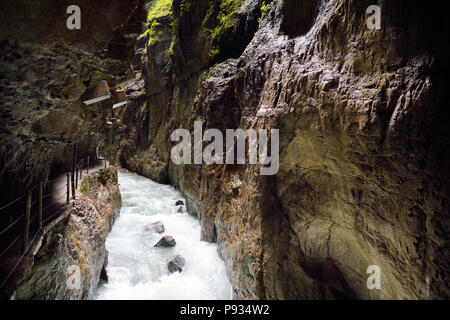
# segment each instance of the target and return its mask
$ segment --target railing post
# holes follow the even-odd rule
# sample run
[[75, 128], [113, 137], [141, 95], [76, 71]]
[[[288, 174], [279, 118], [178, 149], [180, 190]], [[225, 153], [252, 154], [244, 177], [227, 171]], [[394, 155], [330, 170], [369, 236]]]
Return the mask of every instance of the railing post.
[[70, 197], [70, 173], [67, 173], [67, 204], [69, 203]]
[[76, 161], [77, 145], [78, 144], [74, 143], [73, 154], [73, 159], [72, 168], [71, 179], [72, 197], [75, 198], [75, 191], [76, 187], [75, 186], [75, 173]]
[[43, 227], [43, 182], [40, 182], [39, 189], [39, 229], [42, 229]]
[[90, 167], [89, 160], [89, 155], [87, 158], [87, 174], [89, 174], [89, 165]]
[[75, 191], [74, 182], [74, 178], [72, 175], [72, 187], [71, 185], [72, 189], [71, 187], [72, 191], [71, 189], [72, 193], [72, 199], [75, 199]]
[[109, 129], [109, 166], [111, 165], [112, 159], [112, 126], [110, 126]]
[[30, 219], [31, 207], [32, 193], [29, 191], [27, 195], [26, 206], [26, 208], [24, 220], [24, 230], [22, 248], [22, 252], [24, 253], [26, 249], [28, 242], [29, 235]]

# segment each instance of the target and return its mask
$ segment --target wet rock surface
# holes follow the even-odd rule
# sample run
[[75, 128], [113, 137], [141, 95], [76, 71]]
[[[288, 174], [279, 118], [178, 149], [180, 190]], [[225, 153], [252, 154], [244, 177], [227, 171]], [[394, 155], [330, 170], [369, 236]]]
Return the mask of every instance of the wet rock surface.
[[176, 255], [176, 256], [168, 260], [167, 265], [167, 267], [170, 273], [178, 272], [182, 272], [186, 262], [185, 258], [184, 258], [180, 255]]
[[[439, 36], [450, 29], [442, 7], [410, 1], [377, 1], [382, 9], [382, 30], [368, 30], [365, 21], [369, 1], [339, 0], [278, 0], [263, 11], [258, 0], [231, 1], [230, 12], [223, 12], [218, 1], [200, 0], [181, 10], [181, 0], [174, 0], [171, 10], [159, 14], [149, 27], [159, 36], [146, 32], [133, 46], [142, 21], [139, 11], [144, 1], [96, 1], [94, 5], [97, 14], [88, 18], [82, 32], [68, 32], [64, 27], [66, 1], [59, 1], [51, 11], [46, 1], [34, 1], [30, 8], [21, 0], [0, 11], [1, 18], [10, 27], [0, 29], [1, 74], [0, 145], [1, 154], [0, 189], [5, 204], [50, 175], [70, 170], [72, 143], [78, 143], [79, 158], [92, 154], [98, 143], [92, 136], [99, 135], [100, 147], [104, 147], [108, 103], [85, 107], [80, 99], [84, 91], [104, 79], [112, 83], [129, 79], [122, 87], [128, 94], [128, 105], [118, 112], [122, 125], [115, 127], [113, 159], [128, 169], [160, 182], [171, 183], [183, 193], [188, 211], [199, 216], [203, 240], [218, 243], [220, 255], [225, 260], [235, 299], [446, 299], [450, 296], [449, 265], [450, 134], [447, 84], [448, 52]], [[104, 242], [120, 203], [116, 192], [109, 187], [115, 173], [107, 170], [83, 179], [81, 189], [85, 197], [76, 200], [68, 218], [47, 235], [30, 273], [18, 286], [17, 299], [88, 299], [99, 278], [106, 258]], [[170, 160], [171, 132], [184, 127], [192, 132], [194, 120], [203, 120], [205, 128], [230, 129], [280, 129], [280, 167], [277, 176], [259, 176], [259, 166], [221, 165], [174, 165]], [[372, 264], [380, 267], [383, 290], [367, 290], [367, 269]], [[83, 279], [80, 290], [69, 289], [66, 282], [71, 265], [78, 266]], [[130, 80], [129, 60], [134, 50], [133, 68], [142, 72]], [[175, 240], [168, 235], [157, 242], [162, 246], [175, 246]], [[47, 24], [39, 23], [41, 16], [49, 17]]]
[[[170, 182], [184, 194], [188, 211], [197, 214], [201, 220], [203, 241], [217, 241], [233, 286], [235, 298], [306, 299], [422, 299], [427, 292], [426, 277], [430, 279], [430, 297], [449, 298], [449, 267], [448, 207], [450, 174], [448, 145], [449, 127], [445, 122], [449, 115], [444, 106], [448, 95], [444, 85], [447, 53], [437, 35], [449, 28], [440, 12], [415, 3], [381, 1], [383, 26], [381, 31], [369, 31], [365, 24], [368, 2], [347, 0], [321, 1], [279, 0], [266, 12], [250, 43], [243, 42], [245, 49], [241, 55], [225, 54], [216, 66], [208, 58], [209, 37], [196, 23], [205, 17], [209, 2], [205, 0], [192, 7], [189, 15], [173, 10], [174, 28], [154, 47], [151, 56], [142, 59], [146, 86], [146, 97], [129, 105], [123, 115], [123, 122], [132, 127], [122, 139], [121, 164], [160, 182]], [[202, 120], [207, 128], [280, 128], [280, 170], [276, 176], [260, 177], [258, 166], [233, 166], [173, 165], [170, 161], [170, 133], [181, 127], [193, 131], [193, 120]], [[368, 290], [366, 269], [370, 265], [378, 265], [382, 271], [383, 290]], [[238, 12], [252, 12], [254, 1], [244, 1]], [[177, 36], [169, 55], [169, 33]], [[236, 24], [245, 23], [243, 14], [236, 13]], [[191, 24], [191, 33], [185, 33], [181, 27]], [[229, 32], [229, 41], [234, 41], [233, 32]]]
[[135, 203], [129, 203], [125, 205], [128, 207], [137, 207], [137, 204]]
[[176, 245], [176, 241], [175, 240], [172, 236], [168, 235], [167, 235], [163, 237], [153, 246], [156, 247], [173, 247]]
[[143, 230], [146, 232], [150, 232], [161, 233], [165, 232], [165, 228], [162, 222], [161, 221], [157, 221], [143, 227]]

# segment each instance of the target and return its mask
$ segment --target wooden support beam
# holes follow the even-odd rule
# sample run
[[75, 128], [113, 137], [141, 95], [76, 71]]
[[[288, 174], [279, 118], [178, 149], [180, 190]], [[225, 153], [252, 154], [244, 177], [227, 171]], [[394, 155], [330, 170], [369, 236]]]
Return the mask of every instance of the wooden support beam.
[[111, 95], [109, 87], [106, 81], [102, 80], [94, 87], [89, 89], [83, 94], [82, 99], [83, 103], [87, 105], [88, 105], [106, 100], [111, 98]]
[[127, 98], [126, 94], [124, 90], [122, 90], [118, 89], [113, 92], [113, 109], [123, 106], [127, 104]]
[[76, 158], [77, 149], [77, 145], [75, 142], [73, 150], [73, 160], [71, 176], [72, 180], [71, 178], [72, 197], [74, 200], [75, 198], [75, 189], [76, 191], [75, 182], [75, 176]]
[[109, 165], [111, 165], [112, 159], [112, 126], [110, 126], [109, 129]]
[[67, 204], [68, 204], [70, 200], [70, 175], [72, 174], [68, 173], [67, 174], [67, 202], [66, 200]]

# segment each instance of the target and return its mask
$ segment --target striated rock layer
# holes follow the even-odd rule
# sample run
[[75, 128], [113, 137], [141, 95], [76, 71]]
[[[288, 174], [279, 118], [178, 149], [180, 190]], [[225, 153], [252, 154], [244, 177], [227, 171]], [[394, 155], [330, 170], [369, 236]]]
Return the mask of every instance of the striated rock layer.
[[100, 280], [101, 274], [106, 274], [105, 270], [107, 263], [107, 251], [105, 245], [106, 238], [111, 230], [114, 219], [121, 207], [121, 197], [118, 185], [117, 171], [113, 166], [83, 177], [81, 188], [82, 196], [74, 201], [72, 206], [68, 209], [68, 216], [46, 234], [39, 249], [34, 257], [34, 262], [31, 269], [18, 284], [14, 295], [14, 299], [41, 299], [50, 300], [59, 299], [72, 300], [89, 299], [92, 295]]
[[[171, 181], [186, 197], [188, 210], [199, 215], [202, 226], [202, 240], [217, 241], [237, 298], [262, 299], [420, 299], [449, 297], [449, 126], [445, 123], [450, 113], [444, 104], [449, 92], [446, 87], [447, 52], [439, 35], [449, 31], [448, 22], [442, 15], [443, 9], [412, 1], [378, 1], [382, 11], [382, 30], [368, 30], [366, 24], [368, 1], [343, 0], [319, 1], [277, 0], [267, 10], [257, 0], [227, 1], [238, 6], [221, 14], [232, 18], [219, 20], [219, 9], [206, 0], [195, 1], [188, 5], [183, 0], [174, 0], [171, 10], [159, 15], [153, 29], [144, 36], [136, 63], [141, 65], [146, 90], [123, 111], [122, 119], [129, 129], [118, 138], [121, 164], [159, 181]], [[175, 167], [170, 161], [170, 133], [181, 126], [192, 131], [194, 120], [204, 120], [204, 128], [280, 128], [280, 170], [276, 176], [259, 176], [259, 168], [255, 166], [184, 165]], [[366, 269], [372, 264], [381, 268], [381, 290], [368, 290]], [[235, 43], [235, 52], [225, 50], [227, 43]]]

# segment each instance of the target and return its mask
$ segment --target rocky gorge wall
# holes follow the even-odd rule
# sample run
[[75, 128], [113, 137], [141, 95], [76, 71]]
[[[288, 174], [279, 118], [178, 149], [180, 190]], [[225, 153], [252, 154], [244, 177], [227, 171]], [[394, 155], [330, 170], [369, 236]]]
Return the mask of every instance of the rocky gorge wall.
[[0, 182], [1, 204], [8, 203], [39, 183], [71, 169], [73, 144], [78, 143], [78, 159], [88, 157], [95, 160], [97, 143], [102, 144], [107, 136], [106, 119], [110, 114], [111, 100], [86, 106], [82, 101], [82, 95], [88, 89], [96, 86], [101, 80], [105, 80], [112, 86], [126, 79], [131, 69], [129, 63], [133, 54], [137, 36], [142, 30], [142, 23], [145, 19], [144, 0], [82, 1], [75, 2], [81, 9], [81, 30], [69, 30], [65, 24], [69, 16], [67, 9], [74, 2], [65, 0], [5, 1], [0, 2], [0, 100]]
[[[142, 70], [140, 89], [130, 89], [140, 98], [131, 100], [121, 116], [128, 129], [117, 136], [118, 161], [125, 167], [161, 182], [169, 181], [184, 193], [190, 211], [200, 216], [203, 240], [217, 242], [233, 287], [235, 299], [420, 299], [449, 297], [449, 203], [449, 153], [445, 77], [447, 52], [439, 35], [449, 30], [442, 8], [429, 6], [417, 1], [378, 1], [382, 11], [382, 30], [369, 30], [366, 26], [366, 9], [372, 2], [348, 0], [312, 1], [280, 0], [271, 3], [254, 0], [212, 1], [154, 1], [148, 20], [148, 30], [138, 41], [135, 67]], [[280, 170], [276, 176], [260, 176], [258, 166], [221, 165], [174, 165], [170, 162], [171, 134], [177, 127], [192, 130], [194, 120], [204, 120], [204, 128], [278, 128], [280, 132]], [[369, 290], [366, 285], [368, 265], [378, 265], [381, 270], [381, 290]]]
[[105, 246], [105, 241], [120, 210], [122, 203], [118, 183], [117, 169], [112, 167], [91, 173], [82, 178], [80, 190], [80, 196], [69, 205], [67, 217], [52, 228], [44, 237], [41, 245], [34, 257], [28, 271], [18, 283], [12, 298], [27, 300], [78, 300], [91, 298], [101, 278], [107, 281], [107, 274], [106, 270], [108, 253]]

